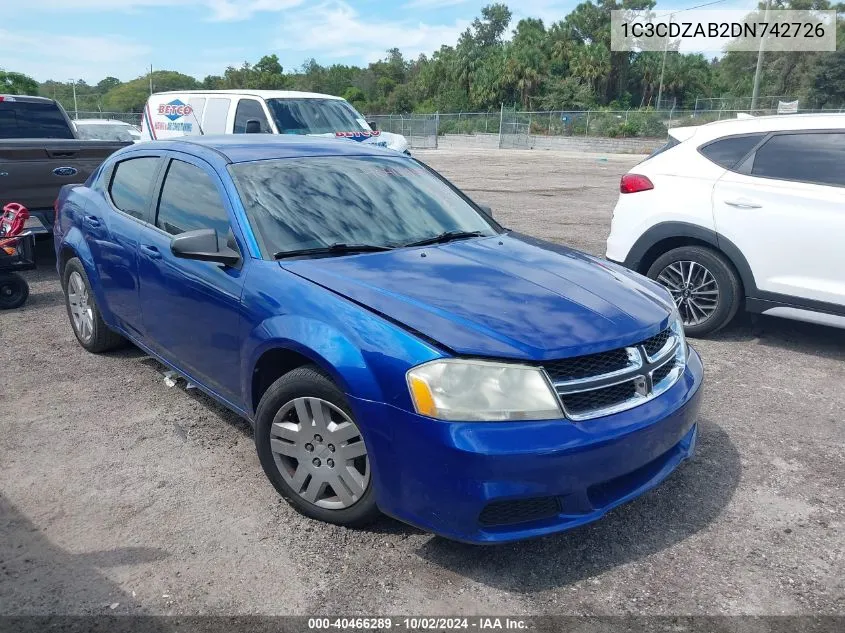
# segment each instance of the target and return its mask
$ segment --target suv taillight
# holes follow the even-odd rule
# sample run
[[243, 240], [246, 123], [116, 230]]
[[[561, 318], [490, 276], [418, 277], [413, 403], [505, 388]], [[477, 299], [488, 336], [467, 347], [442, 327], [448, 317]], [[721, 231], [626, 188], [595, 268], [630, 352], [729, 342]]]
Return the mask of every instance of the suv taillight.
[[642, 175], [629, 173], [622, 176], [620, 183], [620, 192], [623, 194], [635, 193], [654, 189], [654, 185], [648, 177]]

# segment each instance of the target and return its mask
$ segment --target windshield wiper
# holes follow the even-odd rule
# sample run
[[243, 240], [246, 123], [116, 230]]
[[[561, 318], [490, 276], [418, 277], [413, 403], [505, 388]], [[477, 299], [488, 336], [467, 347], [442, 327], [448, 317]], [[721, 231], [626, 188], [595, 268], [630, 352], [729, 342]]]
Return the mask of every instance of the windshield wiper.
[[403, 244], [403, 247], [412, 247], [443, 243], [456, 240], [483, 236], [486, 234], [481, 231], [456, 231], [447, 231], [438, 235], [409, 243]]
[[375, 252], [391, 250], [393, 247], [364, 244], [356, 244], [336, 243], [328, 246], [306, 249], [302, 249], [286, 251], [281, 251], [274, 254], [275, 260], [299, 256], [327, 254], [337, 254], [363, 252]]

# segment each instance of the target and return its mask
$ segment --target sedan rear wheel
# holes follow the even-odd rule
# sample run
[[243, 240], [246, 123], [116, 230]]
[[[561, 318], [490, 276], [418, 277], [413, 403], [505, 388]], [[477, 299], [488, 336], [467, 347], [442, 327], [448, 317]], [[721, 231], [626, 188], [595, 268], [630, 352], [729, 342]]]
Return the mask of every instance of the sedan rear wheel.
[[98, 353], [117, 348], [126, 343], [125, 339], [115, 332], [109, 329], [102, 317], [94, 296], [89, 279], [79, 258], [73, 257], [65, 265], [63, 273], [63, 287], [65, 291], [65, 299], [68, 315], [74, 332], [81, 345], [87, 350], [94, 353]]
[[93, 306], [89, 304], [90, 299], [88, 290], [80, 273], [74, 270], [69, 276], [67, 294], [68, 308], [71, 316], [74, 329], [83, 344], [90, 343], [94, 333]]

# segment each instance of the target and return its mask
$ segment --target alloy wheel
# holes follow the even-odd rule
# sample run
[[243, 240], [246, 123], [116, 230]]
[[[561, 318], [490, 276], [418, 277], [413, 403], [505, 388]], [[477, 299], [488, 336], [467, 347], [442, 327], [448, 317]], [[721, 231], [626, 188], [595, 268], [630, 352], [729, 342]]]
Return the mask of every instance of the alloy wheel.
[[657, 275], [657, 280], [665, 286], [671, 293], [685, 326], [694, 326], [705, 322], [715, 313], [719, 305], [719, 290], [717, 282], [713, 274], [703, 265], [694, 261], [676, 261], [667, 266]]
[[68, 281], [68, 301], [73, 322], [74, 327], [80, 338], [87, 342], [93, 337], [94, 331], [94, 327], [93, 306], [91, 304], [88, 289], [82, 277], [79, 272], [73, 271], [70, 275]]
[[285, 481], [301, 498], [318, 507], [336, 510], [348, 508], [362, 498], [370, 483], [369, 461], [365, 445], [359, 429], [346, 413], [328, 401], [318, 398], [302, 397], [289, 401], [278, 412], [274, 418], [270, 434], [271, 449], [276, 466]]

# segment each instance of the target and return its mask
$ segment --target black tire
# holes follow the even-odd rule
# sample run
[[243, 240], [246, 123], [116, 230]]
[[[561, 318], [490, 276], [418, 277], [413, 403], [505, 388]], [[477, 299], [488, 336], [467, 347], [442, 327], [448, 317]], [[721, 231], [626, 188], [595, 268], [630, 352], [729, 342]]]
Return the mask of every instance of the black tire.
[[271, 448], [271, 429], [276, 418], [283, 408], [297, 398], [319, 398], [337, 407], [357, 426], [353, 414], [343, 393], [328, 376], [315, 366], [306, 365], [288, 372], [275, 381], [267, 390], [261, 399], [256, 411], [255, 439], [258, 456], [265, 474], [279, 493], [295, 510], [304, 515], [324, 522], [351, 527], [360, 527], [372, 522], [380, 516], [375, 500], [374, 483], [371, 475], [366, 490], [352, 505], [339, 509], [329, 509], [315, 505], [305, 499], [291, 487], [282, 475]]
[[[89, 279], [81, 262], [78, 258], [74, 257], [67, 262], [63, 271], [62, 280], [62, 286], [65, 296], [65, 302], [68, 315], [72, 328], [77, 339], [84, 349], [93, 353], [100, 353], [112, 350], [123, 346], [127, 342], [124, 338], [109, 328], [103, 320], [91, 287]], [[71, 277], [75, 272], [80, 276], [88, 296], [88, 306], [91, 310], [91, 334], [83, 335], [79, 330], [73, 316], [68, 285]]]
[[694, 262], [708, 270], [715, 280], [717, 288], [717, 307], [708, 318], [700, 323], [685, 325], [685, 332], [692, 337], [702, 337], [716, 332], [727, 325], [734, 317], [742, 304], [743, 296], [742, 284], [734, 267], [722, 254], [709, 248], [698, 246], [685, 246], [671, 250], [657, 258], [646, 273], [649, 278], [659, 281], [658, 277], [668, 266], [681, 262]]
[[20, 307], [27, 301], [29, 294], [29, 286], [25, 279], [17, 273], [0, 273], [0, 310], [14, 309]]

